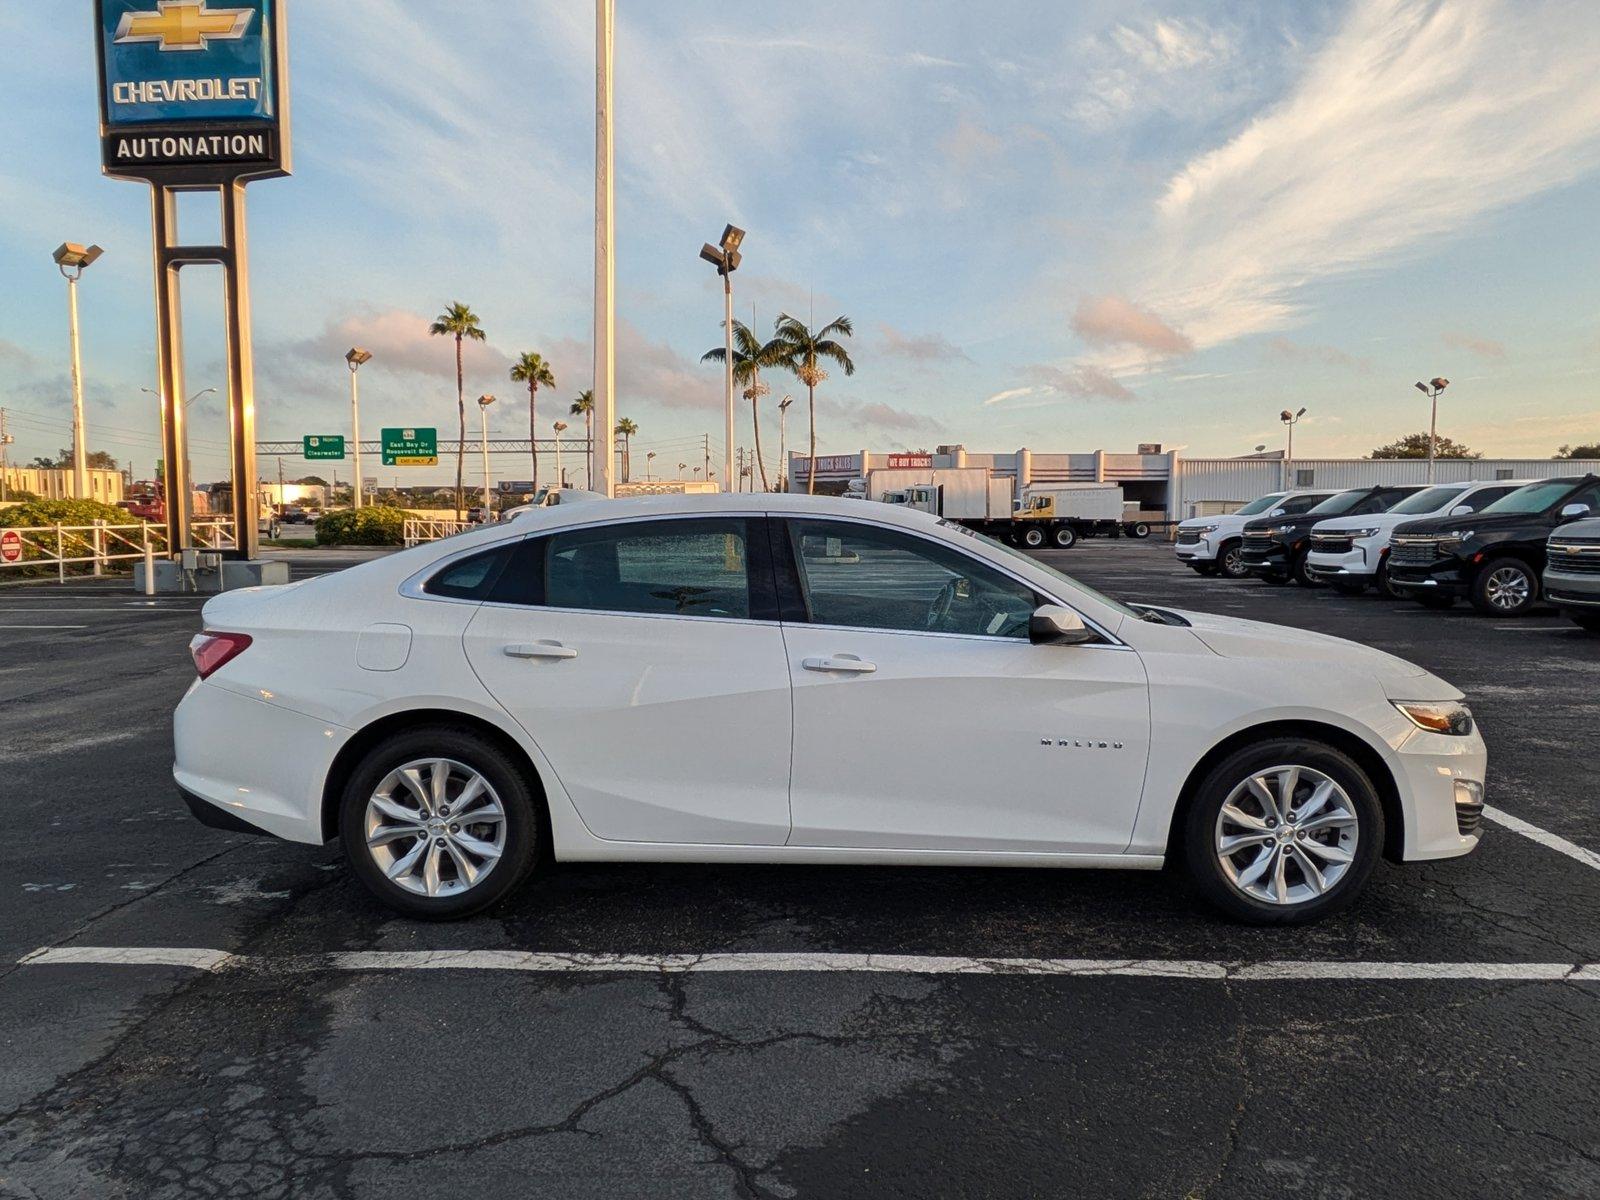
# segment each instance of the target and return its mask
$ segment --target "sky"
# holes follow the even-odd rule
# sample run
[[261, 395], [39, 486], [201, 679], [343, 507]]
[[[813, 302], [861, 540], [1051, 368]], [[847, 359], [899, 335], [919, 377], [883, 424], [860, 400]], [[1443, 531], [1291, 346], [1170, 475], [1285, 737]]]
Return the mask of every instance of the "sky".
[[[1283, 444], [1278, 410], [1305, 406], [1297, 457], [1358, 455], [1428, 424], [1414, 380], [1447, 376], [1440, 431], [1494, 455], [1540, 456], [1600, 437], [1600, 15], [1592, 0], [1050, 1], [885, 0], [784, 6], [618, 0], [616, 55], [618, 414], [635, 420], [634, 473], [653, 450], [657, 476], [722, 452], [721, 369], [699, 359], [721, 340], [720, 280], [696, 254], [730, 220], [748, 231], [734, 288], [738, 316], [765, 332], [781, 311], [818, 323], [851, 317], [854, 376], [835, 368], [817, 392], [818, 449], [1127, 450], [1151, 441], [1223, 457]], [[433, 425], [455, 435], [453, 349], [426, 326], [452, 300], [471, 304], [489, 336], [467, 354], [467, 396], [495, 393], [491, 432], [527, 436], [527, 392], [506, 378], [513, 357], [531, 349], [554, 361], [557, 388], [540, 396], [540, 436], [592, 380], [594, 6], [574, 0], [504, 0], [446, 6], [403, 0], [294, 0], [291, 9], [295, 175], [252, 184], [249, 195], [259, 436], [278, 440], [348, 429], [347, 348], [364, 345], [362, 424]], [[105, 247], [80, 288], [89, 441], [150, 476], [158, 447], [151, 282], [148, 190], [99, 175], [91, 5], [0, 2], [0, 395], [22, 461], [71, 443], [66, 296], [49, 254], [64, 239]], [[220, 277], [195, 271], [184, 290], [188, 388], [221, 387]], [[224, 475], [225, 406], [206, 394], [190, 410], [196, 476]], [[805, 389], [782, 375], [762, 403], [763, 452], [777, 470], [777, 400], [793, 393], [788, 448], [803, 448]], [[216, 202], [186, 197], [182, 219], [196, 241], [215, 230]], [[749, 407], [741, 402], [737, 441], [750, 445]]]

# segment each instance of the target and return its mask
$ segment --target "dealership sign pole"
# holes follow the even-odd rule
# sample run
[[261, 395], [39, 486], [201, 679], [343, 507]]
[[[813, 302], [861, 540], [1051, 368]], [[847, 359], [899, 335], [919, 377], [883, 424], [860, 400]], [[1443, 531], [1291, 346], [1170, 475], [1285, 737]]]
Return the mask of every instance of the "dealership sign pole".
[[[165, 424], [164, 483], [169, 548], [175, 555], [189, 544], [190, 487], [185, 419], [179, 271], [187, 265], [212, 264], [223, 267], [233, 506], [237, 559], [254, 560], [258, 547], [252, 348], [250, 322], [245, 186], [250, 180], [289, 175], [291, 164], [285, 0], [95, 0], [103, 172], [110, 177], [146, 182], [151, 185], [159, 387]], [[185, 191], [220, 194], [222, 244], [192, 245], [179, 242], [177, 194]]]

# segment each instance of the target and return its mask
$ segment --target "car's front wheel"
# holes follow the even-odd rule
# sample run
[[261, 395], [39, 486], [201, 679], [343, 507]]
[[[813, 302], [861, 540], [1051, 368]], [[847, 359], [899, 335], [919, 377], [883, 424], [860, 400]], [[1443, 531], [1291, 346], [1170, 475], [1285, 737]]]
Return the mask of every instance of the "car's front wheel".
[[1471, 602], [1481, 614], [1496, 616], [1519, 616], [1530, 610], [1538, 601], [1540, 592], [1538, 575], [1530, 566], [1518, 559], [1507, 557], [1491, 561], [1479, 570], [1471, 589]]
[[438, 921], [466, 917], [497, 903], [522, 883], [534, 866], [539, 834], [536, 801], [523, 770], [500, 746], [472, 730], [439, 726], [407, 731], [389, 738], [370, 751], [350, 777], [340, 807], [340, 837], [356, 877], [384, 904], [409, 916]]
[[1310, 922], [1343, 909], [1356, 899], [1377, 861], [1384, 839], [1383, 813], [1373, 783], [1351, 758], [1329, 745], [1298, 738], [1274, 738], [1237, 751], [1215, 766], [1197, 788], [1183, 827], [1183, 847], [1188, 870], [1202, 896], [1228, 915], [1254, 924], [1283, 925]]
[[1243, 561], [1241, 544], [1237, 541], [1224, 544], [1219, 559], [1222, 574], [1228, 578], [1236, 580], [1246, 578], [1250, 574]]

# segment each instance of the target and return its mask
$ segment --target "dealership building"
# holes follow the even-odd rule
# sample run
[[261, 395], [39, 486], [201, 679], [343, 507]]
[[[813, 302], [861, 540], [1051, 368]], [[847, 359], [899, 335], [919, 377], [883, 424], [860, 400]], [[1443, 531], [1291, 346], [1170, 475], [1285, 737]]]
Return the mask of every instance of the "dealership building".
[[[1265, 493], [1285, 487], [1342, 489], [1369, 485], [1427, 483], [1426, 459], [1298, 459], [1288, 463], [1280, 453], [1231, 458], [1189, 457], [1180, 449], [1145, 443], [1133, 453], [1103, 451], [1051, 453], [1024, 448], [1008, 453], [976, 453], [959, 446], [941, 446], [934, 452], [874, 452], [820, 456], [816, 460], [816, 490], [837, 493], [877, 468], [912, 469], [936, 469], [966, 467], [986, 467], [995, 477], [1012, 479], [1014, 500], [1025, 486], [1058, 483], [1115, 483], [1153, 519], [1179, 520], [1239, 506]], [[1600, 460], [1530, 459], [1436, 460], [1435, 479], [1439, 482], [1504, 479], [1527, 479], [1600, 472]], [[789, 489], [806, 490], [811, 460], [802, 455], [790, 454]]]

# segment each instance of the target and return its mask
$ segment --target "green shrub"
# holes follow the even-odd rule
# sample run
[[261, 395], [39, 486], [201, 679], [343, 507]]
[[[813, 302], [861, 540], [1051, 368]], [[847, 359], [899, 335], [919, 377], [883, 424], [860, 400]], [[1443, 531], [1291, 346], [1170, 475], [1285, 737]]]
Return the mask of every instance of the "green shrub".
[[322, 545], [388, 546], [404, 544], [404, 524], [408, 516], [405, 510], [386, 506], [370, 506], [357, 510], [345, 510], [327, 513], [318, 519], [315, 525], [317, 543]]
[[[34, 500], [0, 509], [0, 528], [45, 529], [55, 526], [90, 527], [98, 520], [114, 526], [139, 525], [140, 521], [125, 510], [93, 500]], [[25, 534], [20, 562], [25, 564], [53, 557], [56, 545], [54, 534], [46, 532], [30, 536]], [[91, 556], [93, 535], [85, 531], [66, 535], [61, 545], [67, 558], [81, 558]], [[11, 566], [0, 572], [0, 582], [57, 573], [58, 569], [53, 563], [41, 563], [36, 566]], [[102, 544], [106, 554], [126, 554], [130, 548], [127, 542], [107, 535]], [[93, 564], [77, 563], [66, 566], [65, 573], [73, 575], [93, 572]], [[113, 562], [109, 570], [127, 569], [127, 562]], [[120, 536], [138, 543], [138, 535], [125, 532]]]
[[0, 525], [8, 527], [35, 527], [60, 525], [71, 526], [89, 526], [99, 519], [115, 525], [140, 524], [139, 520], [123, 509], [94, 500], [35, 500], [4, 509]]

